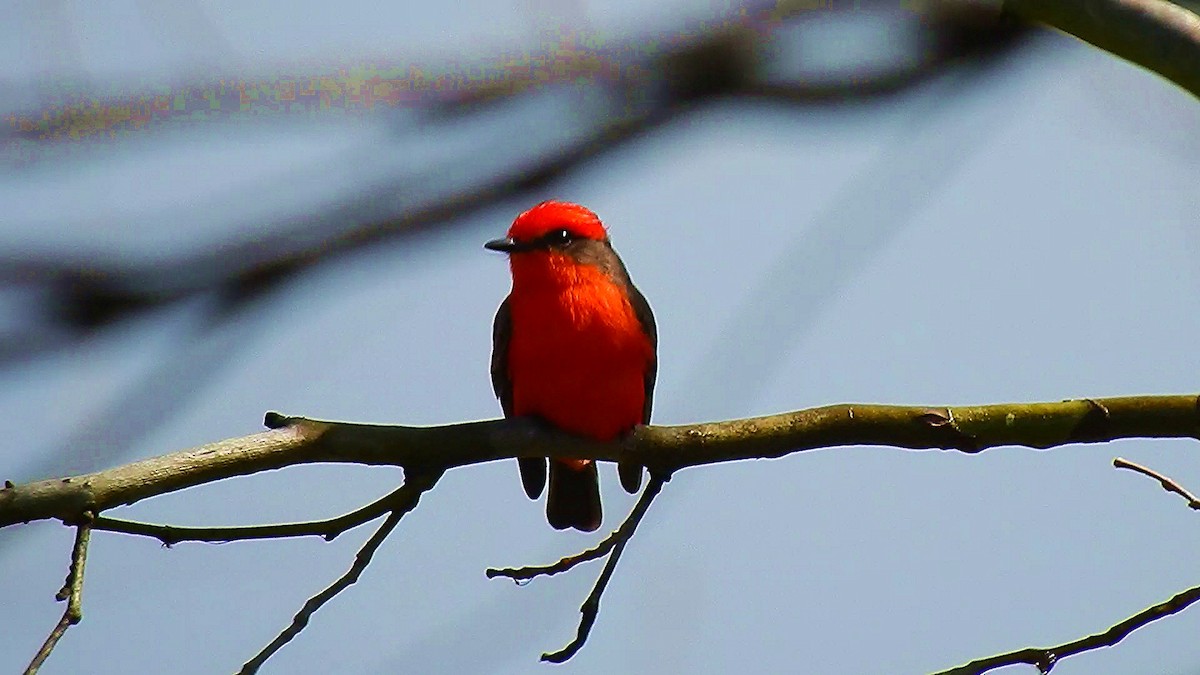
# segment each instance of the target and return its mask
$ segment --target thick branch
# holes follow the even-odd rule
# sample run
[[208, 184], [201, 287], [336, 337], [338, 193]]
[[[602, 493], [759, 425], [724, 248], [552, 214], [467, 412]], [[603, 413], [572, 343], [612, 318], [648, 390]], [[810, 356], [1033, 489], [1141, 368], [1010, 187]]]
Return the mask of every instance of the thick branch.
[[1027, 19], [1044, 23], [1070, 34], [1099, 48], [1158, 73], [1200, 97], [1200, 16], [1168, 0], [1004, 0], [1004, 9]]
[[678, 426], [641, 427], [620, 442], [604, 444], [546, 430], [526, 420], [498, 420], [431, 427], [389, 426], [328, 422], [268, 415], [269, 432], [219, 442], [95, 473], [0, 488], [0, 527], [50, 517], [72, 522], [86, 511], [99, 511], [216, 480], [304, 463], [333, 462], [402, 466], [409, 469], [449, 468], [520, 456], [584, 457], [607, 461], [628, 460], [667, 473], [680, 468], [734, 460], [781, 457], [794, 452], [846, 445], [870, 445], [917, 449], [949, 449], [972, 453], [1003, 445], [1046, 448], [1075, 443], [1098, 443], [1124, 438], [1196, 438], [1200, 432], [1200, 412], [1195, 394], [1074, 400], [1062, 402], [928, 408], [884, 405], [841, 404], [758, 418]]

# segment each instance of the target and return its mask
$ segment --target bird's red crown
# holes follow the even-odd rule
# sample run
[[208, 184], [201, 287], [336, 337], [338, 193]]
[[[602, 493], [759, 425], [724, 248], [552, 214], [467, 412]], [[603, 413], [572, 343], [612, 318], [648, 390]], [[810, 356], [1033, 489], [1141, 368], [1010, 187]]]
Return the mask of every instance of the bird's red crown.
[[596, 214], [585, 207], [574, 203], [557, 201], [545, 201], [536, 205], [518, 216], [514, 221], [508, 232], [508, 237], [516, 241], [528, 241], [537, 239], [555, 230], [564, 229], [575, 237], [602, 241], [607, 238], [607, 231]]

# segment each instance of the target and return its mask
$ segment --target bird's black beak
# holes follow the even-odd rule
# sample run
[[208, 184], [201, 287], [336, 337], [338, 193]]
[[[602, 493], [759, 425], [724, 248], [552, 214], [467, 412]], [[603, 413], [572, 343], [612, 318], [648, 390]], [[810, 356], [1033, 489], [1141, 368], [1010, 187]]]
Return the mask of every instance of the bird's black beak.
[[485, 248], [490, 250], [511, 253], [520, 251], [522, 248], [519, 243], [510, 238], [502, 238], [489, 241], [484, 244]]

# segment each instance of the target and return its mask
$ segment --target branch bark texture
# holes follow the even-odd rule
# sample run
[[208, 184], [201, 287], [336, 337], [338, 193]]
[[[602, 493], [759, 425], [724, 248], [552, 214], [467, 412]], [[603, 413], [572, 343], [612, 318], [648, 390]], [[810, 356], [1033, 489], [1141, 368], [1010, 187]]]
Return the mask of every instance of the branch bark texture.
[[621, 441], [603, 444], [545, 429], [528, 420], [495, 420], [429, 427], [352, 424], [267, 414], [267, 432], [218, 442], [89, 474], [5, 486], [0, 491], [0, 527], [51, 517], [73, 525], [84, 515], [217, 480], [305, 463], [328, 462], [402, 466], [409, 471], [434, 471], [521, 456], [578, 457], [636, 462], [666, 474], [687, 467], [736, 460], [774, 458], [806, 450], [851, 445], [867, 445], [914, 449], [944, 449], [972, 453], [998, 446], [1023, 446], [1041, 449], [1076, 443], [1096, 443], [1125, 438], [1197, 438], [1200, 434], [1200, 400], [1195, 394], [1074, 400], [1058, 402], [945, 407], [840, 404], [763, 417], [693, 425], [641, 427]]
[[1188, 9], [1167, 0], [1003, 0], [1004, 9], [1025, 19], [1049, 25], [1120, 57], [1154, 71], [1200, 97], [1200, 16]]

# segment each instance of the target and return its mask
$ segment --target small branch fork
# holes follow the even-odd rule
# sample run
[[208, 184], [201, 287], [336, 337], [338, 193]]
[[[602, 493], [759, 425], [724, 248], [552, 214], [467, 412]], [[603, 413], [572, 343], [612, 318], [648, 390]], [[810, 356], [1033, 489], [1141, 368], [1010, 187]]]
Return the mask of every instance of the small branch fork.
[[542, 654], [541, 660], [554, 663], [562, 663], [570, 659], [583, 647], [598, 616], [601, 597], [611, 577], [627, 543], [631, 540], [638, 526], [655, 498], [670, 479], [670, 474], [652, 471], [650, 479], [640, 498], [622, 524], [599, 544], [595, 547], [575, 555], [566, 557], [550, 565], [500, 569], [490, 568], [485, 572], [488, 578], [505, 577], [518, 582], [530, 580], [538, 576], [550, 576], [567, 571], [582, 563], [600, 558], [608, 554], [608, 558], [592, 590], [580, 607], [581, 617], [576, 636], [569, 644], [559, 651]]
[[70, 566], [63, 586], [55, 596], [58, 601], [67, 601], [67, 606], [61, 618], [24, 671], [25, 675], [35, 675], [69, 627], [80, 622], [82, 618], [82, 591], [86, 561], [92, 528], [92, 515], [85, 512], [76, 527], [76, 536], [72, 550]]
[[[977, 675], [1010, 665], [1025, 664], [1036, 666], [1043, 675], [1048, 674], [1059, 661], [1077, 654], [1101, 648], [1114, 646], [1136, 630], [1158, 620], [1177, 613], [1200, 601], [1200, 585], [1186, 590], [1159, 604], [1147, 608], [1114, 625], [1104, 632], [1088, 636], [1071, 642], [1044, 648], [1026, 648], [976, 660], [961, 666], [938, 672], [933, 675]], [[1134, 471], [1159, 482], [1163, 488], [1184, 498], [1192, 510], [1200, 509], [1200, 501], [1189, 491], [1176, 481], [1155, 470], [1119, 457], [1113, 460], [1114, 468]]]

